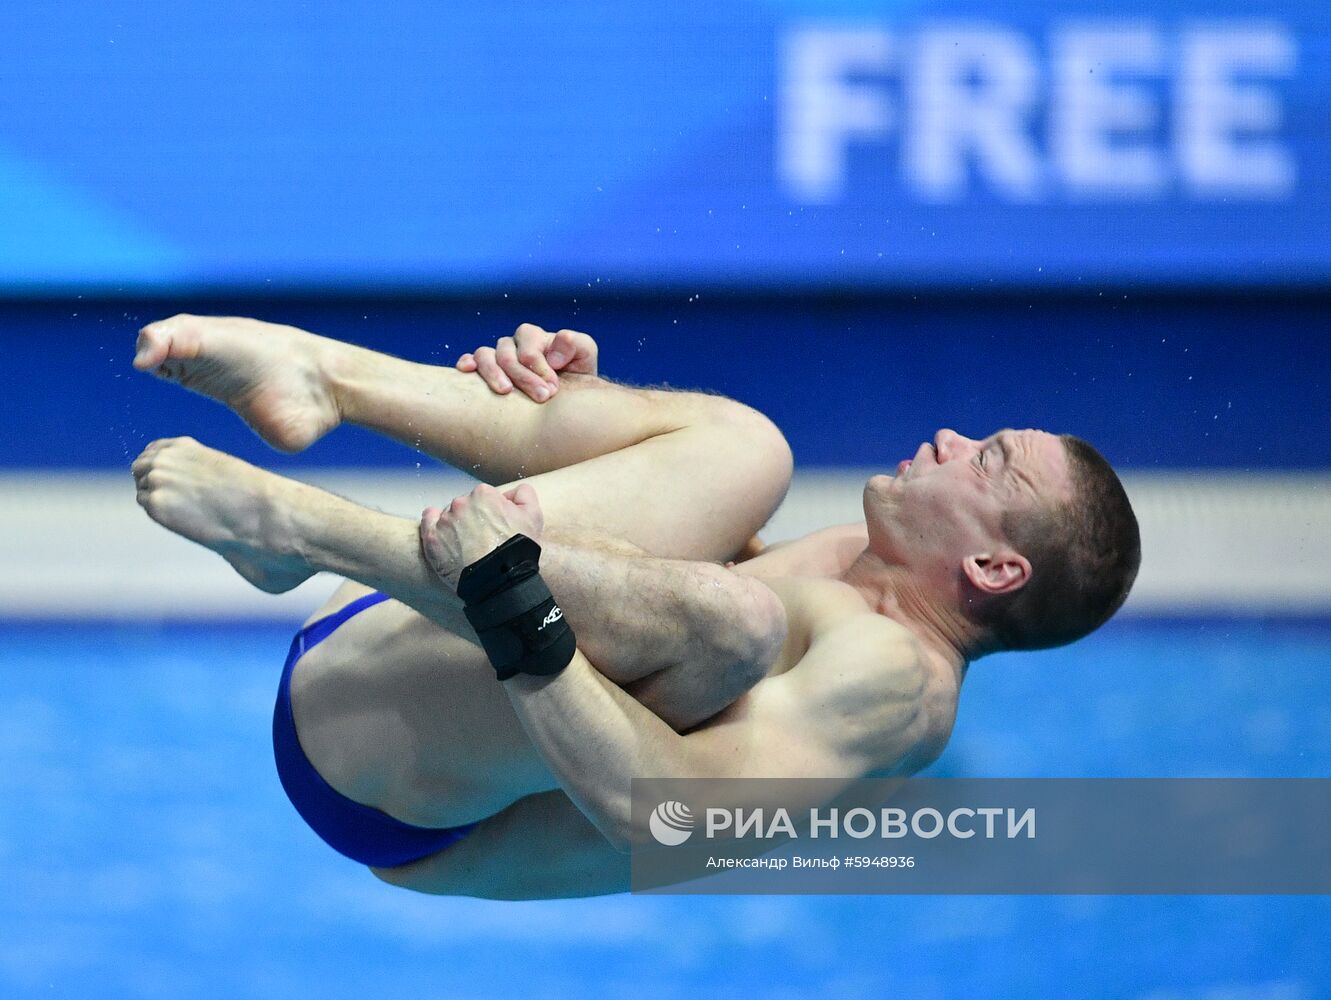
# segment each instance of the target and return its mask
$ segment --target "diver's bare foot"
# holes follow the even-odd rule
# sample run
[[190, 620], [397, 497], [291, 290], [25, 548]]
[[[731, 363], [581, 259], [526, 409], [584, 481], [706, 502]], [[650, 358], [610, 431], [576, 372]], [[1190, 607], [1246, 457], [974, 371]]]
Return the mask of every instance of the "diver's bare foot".
[[147, 447], [131, 466], [137, 484], [137, 500], [153, 520], [172, 531], [219, 553], [245, 579], [262, 590], [275, 594], [290, 590], [315, 572], [296, 552], [292, 535], [285, 523], [284, 510], [279, 501], [281, 487], [290, 482], [186, 437], [155, 441]]
[[300, 451], [338, 425], [341, 417], [324, 368], [328, 353], [344, 346], [292, 327], [241, 318], [180, 315], [144, 326], [138, 335], [134, 368], [151, 372], [232, 407], [268, 444], [284, 452]]

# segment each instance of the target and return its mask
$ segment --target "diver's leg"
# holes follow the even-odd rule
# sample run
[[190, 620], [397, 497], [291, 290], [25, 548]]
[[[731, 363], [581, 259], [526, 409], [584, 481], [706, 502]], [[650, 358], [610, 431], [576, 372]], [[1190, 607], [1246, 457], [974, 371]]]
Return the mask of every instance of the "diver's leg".
[[[153, 442], [134, 463], [140, 502], [157, 523], [224, 556], [248, 580], [266, 590], [287, 589], [317, 571], [332, 571], [392, 596], [454, 635], [475, 639], [456, 594], [439, 580], [423, 556], [418, 523], [374, 511], [310, 486], [271, 473], [187, 439]], [[784, 631], [784, 611], [773, 593], [756, 580], [705, 562], [627, 556], [563, 543], [551, 537], [542, 559], [543, 572], [578, 635], [582, 652], [611, 680], [628, 685], [654, 675], [652, 707], [677, 728], [689, 727], [718, 712], [756, 681], [775, 655]], [[679, 675], [679, 684], [662, 687], [658, 674], [669, 669]], [[538, 491], [543, 476], [530, 481]]]
[[346, 419], [417, 447], [492, 485], [538, 476], [542, 503], [550, 522], [623, 538], [656, 556], [723, 561], [741, 549], [770, 516], [785, 494], [791, 471], [790, 451], [778, 430], [758, 412], [718, 396], [623, 387], [592, 376], [563, 375], [559, 394], [541, 405], [520, 394], [494, 395], [478, 376], [447, 367], [418, 364], [316, 336], [293, 328], [243, 319], [178, 316], [143, 328], [135, 364], [230, 405], [268, 442], [284, 450], [299, 450]]

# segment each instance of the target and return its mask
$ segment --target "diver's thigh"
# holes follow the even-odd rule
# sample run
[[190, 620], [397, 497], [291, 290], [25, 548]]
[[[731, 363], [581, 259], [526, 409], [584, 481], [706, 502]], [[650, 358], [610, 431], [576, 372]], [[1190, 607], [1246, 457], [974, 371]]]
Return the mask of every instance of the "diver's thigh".
[[544, 899], [599, 895], [627, 891], [629, 883], [629, 856], [614, 849], [562, 791], [550, 791], [524, 797], [481, 823], [464, 839], [423, 860], [397, 868], [372, 870], [377, 877], [392, 884], [423, 893], [474, 896], [497, 899]]

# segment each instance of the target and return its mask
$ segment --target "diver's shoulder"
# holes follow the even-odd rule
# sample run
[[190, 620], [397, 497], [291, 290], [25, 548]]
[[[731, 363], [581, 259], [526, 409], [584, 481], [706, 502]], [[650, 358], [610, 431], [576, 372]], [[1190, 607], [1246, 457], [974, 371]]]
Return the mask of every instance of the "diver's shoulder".
[[819, 630], [834, 627], [847, 619], [873, 614], [873, 610], [859, 591], [839, 579], [816, 576], [785, 576], [762, 581], [779, 596], [789, 612], [796, 612]]
[[733, 566], [736, 572], [761, 578], [800, 577], [834, 578], [840, 575], [863, 550], [867, 542], [867, 529], [862, 522], [824, 528], [799, 538], [772, 544], [751, 558]]

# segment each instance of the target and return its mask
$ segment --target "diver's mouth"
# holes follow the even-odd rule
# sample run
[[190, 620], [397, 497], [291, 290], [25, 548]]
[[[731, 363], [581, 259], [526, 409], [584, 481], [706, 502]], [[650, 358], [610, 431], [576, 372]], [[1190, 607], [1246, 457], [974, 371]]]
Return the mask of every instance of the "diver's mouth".
[[914, 461], [910, 459], [908, 459], [900, 462], [898, 466], [897, 473], [898, 476], [903, 476], [911, 466]]

